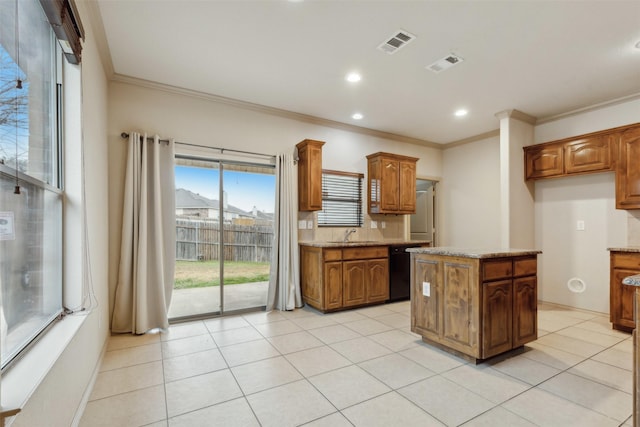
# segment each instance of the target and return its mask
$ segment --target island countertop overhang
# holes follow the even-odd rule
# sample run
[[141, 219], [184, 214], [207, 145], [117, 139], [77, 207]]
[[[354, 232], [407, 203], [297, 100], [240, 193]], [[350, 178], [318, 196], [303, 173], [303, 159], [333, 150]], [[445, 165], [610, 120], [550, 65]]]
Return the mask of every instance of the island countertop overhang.
[[537, 255], [542, 253], [542, 251], [533, 249], [501, 248], [475, 248], [453, 247], [424, 247], [420, 248], [410, 248], [406, 250], [411, 253], [461, 257], [479, 259], [491, 258], [512, 257], [520, 256]]

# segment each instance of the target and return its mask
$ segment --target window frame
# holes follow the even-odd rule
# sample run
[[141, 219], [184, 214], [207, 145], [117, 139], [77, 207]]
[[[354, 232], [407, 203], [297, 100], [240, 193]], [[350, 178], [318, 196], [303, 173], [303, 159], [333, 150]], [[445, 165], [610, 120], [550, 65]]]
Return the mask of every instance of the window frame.
[[[48, 154], [51, 158], [46, 172], [40, 172], [41, 177], [32, 176], [27, 172], [20, 171], [18, 165], [13, 166], [0, 162], [0, 176], [6, 181], [16, 181], [22, 187], [30, 186], [43, 192], [44, 199], [53, 197], [59, 216], [51, 227], [47, 226], [47, 215], [51, 213], [44, 203], [36, 215], [43, 218], [40, 231], [45, 236], [52, 231], [60, 236], [59, 242], [54, 242], [58, 250], [43, 244], [40, 249], [41, 264], [38, 268], [50, 268], [49, 262], [54, 261], [56, 273], [53, 286], [50, 277], [43, 274], [38, 285], [42, 288], [36, 294], [42, 298], [46, 298], [45, 294], [54, 286], [53, 292], [56, 296], [51, 307], [43, 309], [40, 323], [27, 332], [16, 347], [10, 351], [8, 360], [0, 360], [0, 371], [4, 374], [19, 362], [50, 329], [61, 319], [65, 312], [64, 303], [64, 229], [65, 207], [64, 180], [64, 124], [63, 71], [64, 53], [53, 28], [49, 24], [47, 40], [41, 39], [44, 45], [48, 45], [51, 57], [50, 67], [46, 67], [40, 75], [48, 84], [42, 94], [47, 98], [36, 98], [49, 104], [46, 119], [49, 125], [49, 130], [46, 134], [43, 146], [48, 147]], [[24, 45], [31, 41], [27, 38], [21, 36], [19, 49], [24, 49]], [[31, 1], [41, 9], [43, 18], [45, 13], [40, 2], [36, 0]], [[27, 106], [30, 115], [40, 113]], [[17, 285], [10, 279], [10, 288]], [[30, 146], [32, 136], [28, 138]], [[15, 197], [26, 197], [21, 194]], [[20, 28], [21, 32], [28, 29]], [[20, 325], [24, 323], [19, 322], [15, 325]], [[44, 236], [43, 241], [48, 240]], [[4, 346], [5, 342], [0, 342]]]

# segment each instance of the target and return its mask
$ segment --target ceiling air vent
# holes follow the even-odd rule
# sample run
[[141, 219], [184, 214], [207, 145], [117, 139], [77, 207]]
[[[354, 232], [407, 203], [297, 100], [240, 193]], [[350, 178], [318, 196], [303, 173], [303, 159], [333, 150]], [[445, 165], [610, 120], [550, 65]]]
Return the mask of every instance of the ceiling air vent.
[[405, 46], [416, 38], [416, 36], [403, 30], [398, 30], [390, 37], [376, 48], [388, 54], [392, 54], [400, 49]]
[[464, 59], [452, 53], [441, 59], [426, 67], [428, 69], [435, 73], [439, 73], [465, 60]]

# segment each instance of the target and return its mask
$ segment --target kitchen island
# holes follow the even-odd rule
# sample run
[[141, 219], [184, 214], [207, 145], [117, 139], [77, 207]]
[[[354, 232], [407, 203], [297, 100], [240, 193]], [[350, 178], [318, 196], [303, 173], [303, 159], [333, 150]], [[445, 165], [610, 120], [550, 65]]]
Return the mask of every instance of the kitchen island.
[[424, 341], [476, 363], [497, 355], [519, 348], [537, 338], [537, 255], [542, 251], [517, 249], [477, 249], [442, 247], [407, 249], [411, 254], [411, 331], [420, 335]]

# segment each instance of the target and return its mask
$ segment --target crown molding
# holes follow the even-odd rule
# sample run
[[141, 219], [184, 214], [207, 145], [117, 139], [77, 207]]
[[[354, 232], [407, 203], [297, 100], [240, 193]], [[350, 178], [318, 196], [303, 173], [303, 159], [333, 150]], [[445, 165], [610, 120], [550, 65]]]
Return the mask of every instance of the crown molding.
[[527, 114], [521, 111], [514, 109], [508, 109], [495, 114], [495, 117], [499, 119], [510, 118], [525, 122], [532, 125], [536, 125], [537, 121], [536, 117]]
[[640, 93], [636, 93], [619, 98], [587, 106], [567, 112], [545, 117], [538, 120], [536, 124], [538, 125], [555, 121], [581, 114], [602, 109], [635, 100], [640, 99]]
[[114, 73], [110, 81], [128, 84], [185, 96], [200, 99], [241, 109], [249, 110], [308, 123], [352, 132], [385, 139], [439, 149], [443, 149], [443, 144], [439, 144], [431, 141], [410, 137], [393, 133], [362, 127], [300, 113], [290, 111], [226, 97], [169, 85]]
[[499, 137], [500, 133], [499, 128], [494, 130], [490, 131], [470, 137], [448, 143], [443, 146], [443, 150], [445, 150], [456, 147], [479, 141], [488, 139], [494, 137]]

